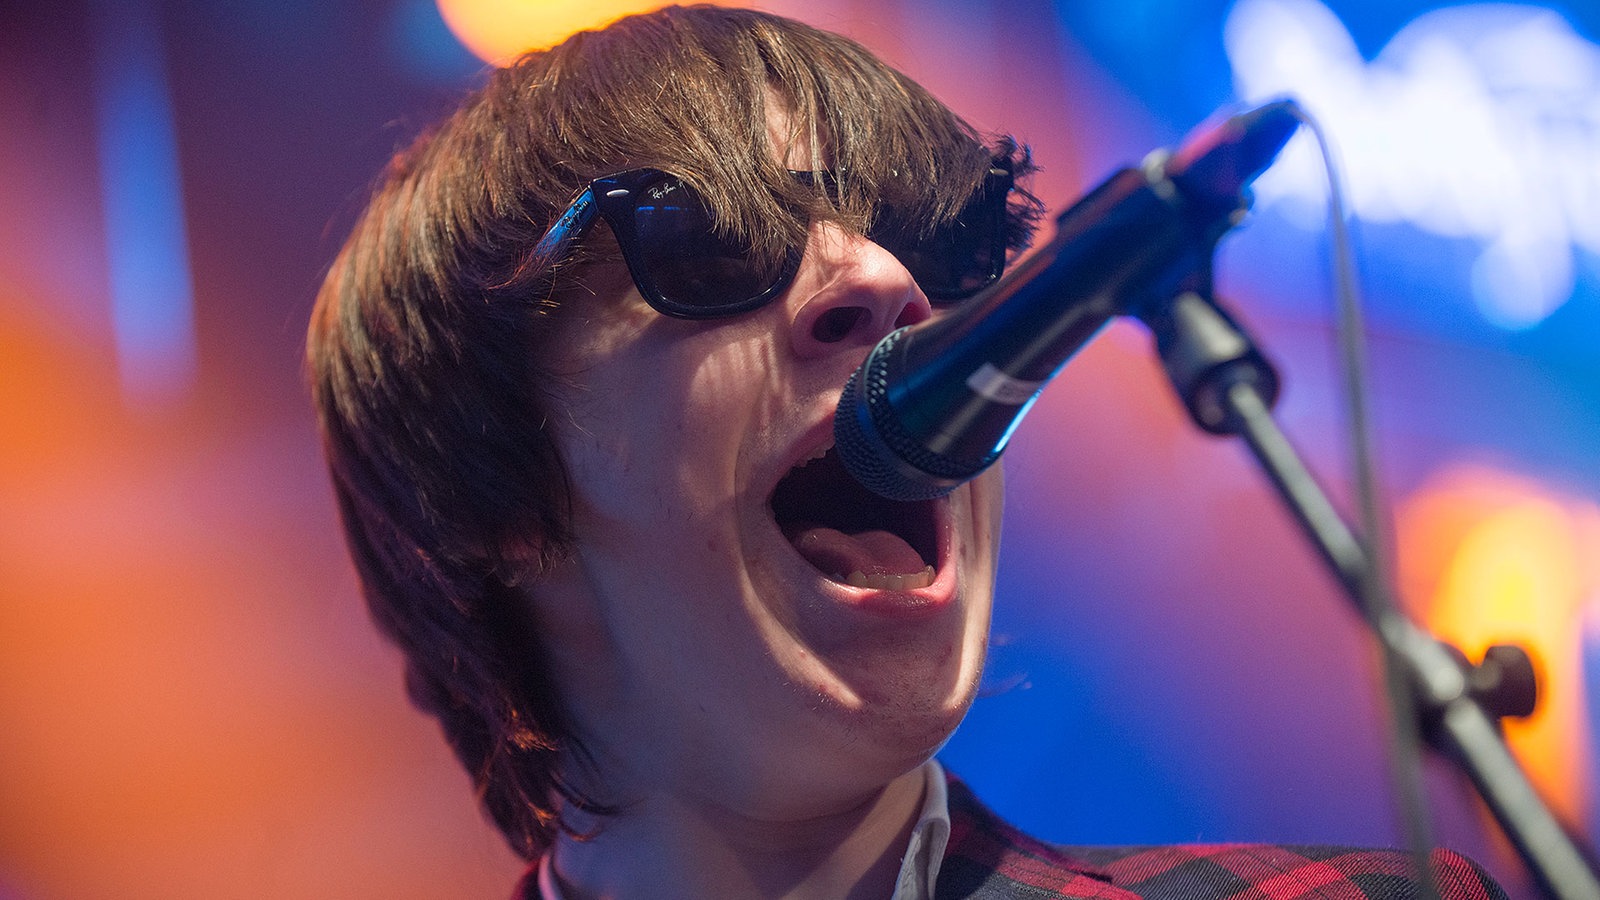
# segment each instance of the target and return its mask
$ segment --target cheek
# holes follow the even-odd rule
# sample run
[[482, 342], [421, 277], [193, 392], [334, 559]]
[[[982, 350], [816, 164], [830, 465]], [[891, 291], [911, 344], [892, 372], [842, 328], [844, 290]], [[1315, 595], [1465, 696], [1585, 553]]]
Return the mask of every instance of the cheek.
[[973, 506], [974, 535], [977, 539], [977, 545], [993, 559], [998, 552], [1004, 501], [1004, 484], [1003, 463], [998, 463], [974, 481]]
[[714, 341], [715, 332], [677, 341], [654, 352], [636, 345], [586, 369], [581, 388], [569, 394], [568, 415], [559, 440], [577, 501], [591, 513], [606, 519], [635, 521], [653, 527], [699, 521], [715, 515], [727, 516], [732, 497], [742, 485], [740, 457], [767, 425], [783, 416], [784, 405], [769, 385], [762, 349], [751, 342]]

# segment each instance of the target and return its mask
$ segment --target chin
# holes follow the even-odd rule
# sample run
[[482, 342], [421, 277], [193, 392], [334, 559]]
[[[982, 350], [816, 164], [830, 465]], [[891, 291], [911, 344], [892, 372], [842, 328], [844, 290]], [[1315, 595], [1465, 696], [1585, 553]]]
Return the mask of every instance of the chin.
[[[938, 500], [897, 505], [868, 495], [837, 466], [830, 446], [806, 456], [777, 487], [764, 515], [749, 525], [746, 604], [754, 613], [767, 665], [775, 664], [790, 695], [779, 745], [788, 765], [819, 791], [825, 783], [865, 791], [913, 770], [939, 750], [959, 726], [976, 695], [984, 666], [990, 620], [1001, 485], [997, 470]], [[846, 543], [864, 531], [894, 534], [902, 557], [917, 557], [900, 568], [926, 565], [927, 576], [904, 584], [850, 583], [828, 552], [797, 544], [796, 534], [827, 531], [829, 546], [847, 545], [837, 556], [852, 552]]]
[[929, 621], [914, 629], [903, 628], [859, 641], [843, 654], [825, 661], [812, 659], [827, 668], [808, 672], [813, 690], [805, 699], [816, 721], [829, 735], [818, 746], [832, 745], [826, 752], [853, 765], [868, 765], [894, 776], [925, 762], [947, 741], [964, 718], [975, 697], [983, 669], [988, 620], [986, 604], [982, 616], [964, 615], [959, 605], [949, 611], [950, 624]]

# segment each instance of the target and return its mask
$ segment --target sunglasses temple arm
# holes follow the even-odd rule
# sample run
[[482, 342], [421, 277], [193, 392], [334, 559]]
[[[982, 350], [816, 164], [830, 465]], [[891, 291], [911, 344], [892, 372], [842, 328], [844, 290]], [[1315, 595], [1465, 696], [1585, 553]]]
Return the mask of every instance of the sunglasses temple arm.
[[599, 208], [593, 187], [589, 186], [569, 206], [536, 244], [533, 253], [535, 258], [553, 259], [563, 253], [568, 242], [582, 234], [593, 222], [598, 213]]

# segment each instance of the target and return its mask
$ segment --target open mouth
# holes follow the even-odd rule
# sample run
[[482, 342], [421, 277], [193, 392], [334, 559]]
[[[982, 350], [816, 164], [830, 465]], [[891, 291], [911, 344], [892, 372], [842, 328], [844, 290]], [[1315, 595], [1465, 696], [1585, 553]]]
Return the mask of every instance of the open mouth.
[[860, 486], [846, 471], [831, 447], [824, 453], [794, 468], [778, 484], [769, 502], [779, 527], [803, 558], [830, 580], [860, 588], [905, 591], [922, 589], [933, 583], [939, 554], [933, 500], [904, 503], [883, 499]]

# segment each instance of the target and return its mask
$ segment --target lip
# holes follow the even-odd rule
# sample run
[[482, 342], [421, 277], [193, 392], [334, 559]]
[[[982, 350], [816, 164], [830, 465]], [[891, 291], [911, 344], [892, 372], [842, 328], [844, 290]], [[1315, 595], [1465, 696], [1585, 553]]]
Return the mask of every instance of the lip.
[[934, 518], [936, 552], [934, 580], [928, 586], [913, 590], [892, 590], [853, 587], [825, 576], [800, 555], [778, 526], [771, 510], [771, 498], [779, 482], [793, 469], [809, 459], [820, 449], [832, 447], [834, 442], [833, 412], [830, 408], [827, 415], [796, 439], [780, 470], [770, 476], [766, 485], [764, 517], [784, 559], [784, 567], [798, 584], [808, 581], [837, 607], [862, 613], [873, 618], [900, 621], [912, 621], [932, 617], [953, 606], [957, 593], [957, 573], [954, 561], [959, 556], [950, 496], [926, 501]]
[[926, 587], [910, 591], [858, 588], [829, 579], [817, 572], [790, 547], [790, 553], [814, 573], [826, 592], [834, 596], [840, 604], [875, 616], [902, 620], [931, 617], [952, 606], [956, 596], [956, 567], [951, 563], [955, 558], [955, 532], [949, 497], [931, 501], [937, 540], [937, 558], [934, 563], [935, 573], [933, 582]]

